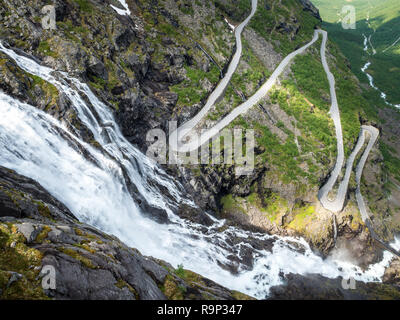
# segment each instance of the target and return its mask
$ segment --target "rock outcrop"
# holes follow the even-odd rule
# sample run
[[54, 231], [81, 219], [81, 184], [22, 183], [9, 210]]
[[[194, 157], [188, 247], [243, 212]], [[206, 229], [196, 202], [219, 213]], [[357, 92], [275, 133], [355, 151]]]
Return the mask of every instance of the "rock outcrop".
[[299, 0], [302, 4], [304, 6], [304, 10], [307, 11], [308, 11], [315, 17], [321, 21], [322, 21], [321, 17], [319, 13], [319, 10], [314, 6], [310, 0]]
[[[236, 1], [161, 1], [127, 0], [132, 16], [119, 15], [109, 4], [119, 5], [116, 1], [74, 0], [54, 0], [57, 30], [43, 30], [41, 9], [49, 1], [15, 0], [0, 0], [0, 40], [17, 51], [43, 64], [76, 77], [88, 84], [98, 97], [112, 109], [124, 135], [133, 144], [145, 153], [150, 143], [145, 139], [148, 131], [155, 128], [168, 132], [168, 121], [176, 120], [180, 125], [198, 112], [226, 69], [235, 49], [235, 40], [227, 21], [235, 25], [247, 15], [251, 5]], [[320, 68], [317, 48], [309, 49], [308, 64], [300, 60], [298, 69], [287, 70], [274, 91], [260, 103], [259, 109], [251, 110], [233, 125], [242, 128], [254, 128], [256, 135], [256, 167], [251, 176], [234, 176], [234, 165], [164, 166], [167, 172], [179, 180], [201, 209], [196, 210], [183, 206], [176, 211], [182, 217], [206, 225], [210, 223], [203, 211], [228, 219], [231, 223], [264, 232], [304, 236], [315, 249], [327, 256], [337, 243], [351, 251], [353, 259], [363, 265], [379, 260], [381, 252], [371, 241], [368, 231], [361, 221], [351, 196], [345, 210], [335, 219], [318, 206], [317, 191], [332, 168], [335, 151], [335, 141], [328, 113], [329, 92], [323, 86], [325, 75], [312, 83], [302, 80], [317, 76]], [[67, 208], [34, 182], [2, 168], [0, 172], [0, 218], [5, 251], [16, 256], [15, 245], [20, 246], [34, 257], [23, 262], [40, 269], [44, 261], [61, 269], [66, 276], [59, 276], [60, 285], [56, 290], [43, 293], [37, 289], [37, 271], [28, 274], [10, 269], [1, 279], [3, 297], [18, 297], [12, 287], [32, 282], [28, 297], [91, 298], [235, 298], [236, 294], [188, 271], [176, 270], [162, 262], [147, 258], [113, 238], [77, 221]], [[236, 76], [219, 104], [212, 110], [204, 125], [211, 125], [256, 91], [285, 55], [311, 39], [313, 31], [321, 22], [319, 12], [309, 0], [292, 1], [286, 8], [280, 1], [259, 0], [259, 9], [244, 34], [244, 52]], [[78, 119], [69, 101], [52, 85], [24, 72], [7, 56], [0, 54], [0, 89], [15, 98], [36, 106], [78, 131], [83, 140], [96, 146], [93, 136]], [[359, 94], [359, 84], [353, 83], [350, 69], [335, 45], [329, 43], [329, 57], [343, 81], [348, 80], [338, 91], [340, 99]], [[346, 150], [353, 148], [360, 117], [366, 117], [360, 93], [355, 103], [341, 107], [348, 124], [344, 124]], [[386, 203], [382, 186], [366, 189], [384, 204], [376, 208], [375, 221], [389, 241], [396, 230], [383, 224], [391, 218], [385, 207]], [[385, 181], [379, 149], [374, 151], [373, 165], [365, 169], [374, 177], [366, 181]], [[154, 212], [158, 220], [166, 222], [166, 212]], [[387, 272], [387, 279], [398, 279], [394, 270]], [[302, 295], [293, 290], [292, 297]]]
[[286, 285], [272, 287], [269, 299], [274, 300], [289, 300], [293, 299], [308, 300], [396, 300], [400, 300], [400, 292], [399, 287], [389, 285], [380, 283], [366, 283], [339, 278], [333, 279], [326, 278], [320, 275], [312, 275], [303, 276], [290, 274], [285, 277]]
[[[251, 299], [243, 294], [229, 290], [193, 272], [181, 268], [175, 269], [167, 263], [150, 257], [143, 256], [138, 250], [128, 247], [115, 237], [102, 232], [77, 220], [68, 209], [34, 181], [19, 175], [11, 170], [0, 167], [0, 299], [130, 299]], [[55, 288], [43, 289], [41, 283], [43, 275], [40, 271], [46, 266], [53, 266], [55, 271]]]

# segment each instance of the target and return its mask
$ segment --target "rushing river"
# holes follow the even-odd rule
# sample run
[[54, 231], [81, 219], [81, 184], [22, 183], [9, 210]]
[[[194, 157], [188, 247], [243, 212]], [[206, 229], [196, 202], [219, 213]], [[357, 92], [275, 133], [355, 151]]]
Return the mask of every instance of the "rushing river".
[[[371, 62], [369, 60], [361, 69], [362, 72], [367, 76], [369, 83], [370, 86], [374, 89], [380, 93], [380, 97], [384, 100], [385, 104], [390, 106], [395, 107], [400, 109], [400, 104], [396, 104], [390, 103], [387, 99], [387, 94], [382, 91], [375, 85], [373, 77], [367, 72], [368, 68], [371, 66]], [[367, 54], [368, 52], [368, 43], [370, 43], [370, 36], [368, 39], [363, 33], [364, 41], [364, 50]], [[376, 52], [374, 48], [373, 49], [372, 44], [370, 44], [375, 55]]]
[[[263, 234], [256, 234], [231, 227], [221, 231], [224, 221], [213, 218], [214, 224], [208, 228], [180, 218], [173, 212], [179, 203], [185, 202], [190, 205], [195, 205], [185, 195], [177, 183], [123, 137], [110, 109], [94, 95], [87, 85], [62, 73], [56, 72], [12, 51], [1, 44], [0, 51], [12, 58], [23, 69], [55, 85], [71, 102], [80, 120], [93, 134], [103, 151], [84, 142], [77, 132], [71, 132], [64, 125], [47, 114], [0, 92], [0, 164], [37, 181], [54, 196], [63, 203], [81, 220], [118, 237], [127, 244], [138, 249], [144, 254], [165, 260], [175, 266], [180, 264], [229, 288], [238, 290], [258, 298], [266, 298], [271, 286], [281, 284], [283, 274], [292, 273], [302, 274], [318, 273], [327, 277], [351, 277], [363, 281], [379, 281], [392, 257], [389, 252], [385, 252], [383, 260], [364, 271], [348, 262], [322, 258], [312, 252], [304, 239], [285, 238]], [[168, 212], [170, 222], [162, 224], [146, 217], [128, 191], [127, 180], [135, 185], [139, 193], [153, 205]], [[168, 190], [169, 195], [165, 196], [161, 189]], [[233, 264], [236, 274], [229, 272]], [[239, 258], [234, 261], [231, 256]], [[398, 241], [395, 247], [400, 248]]]

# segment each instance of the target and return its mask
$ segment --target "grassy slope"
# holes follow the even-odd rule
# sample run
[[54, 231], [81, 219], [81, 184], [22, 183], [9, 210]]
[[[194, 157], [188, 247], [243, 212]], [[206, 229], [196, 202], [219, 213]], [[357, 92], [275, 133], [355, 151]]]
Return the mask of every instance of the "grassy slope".
[[[234, 122], [237, 126], [256, 128], [257, 142], [264, 152], [259, 155], [257, 160], [268, 164], [270, 177], [277, 178], [285, 184], [295, 185], [299, 196], [313, 187], [319, 187], [322, 177], [329, 168], [336, 155], [336, 143], [333, 126], [328, 113], [329, 105], [329, 92], [325, 75], [321, 67], [318, 43], [304, 55], [296, 58], [291, 68], [293, 73], [271, 92], [269, 101], [280, 106], [287, 114], [297, 119], [297, 128], [302, 132], [298, 139], [302, 152], [297, 151], [292, 132], [277, 124], [289, 137], [284, 143], [265, 126], [247, 116]], [[376, 123], [380, 123], [377, 106], [384, 107], [383, 102], [375, 91], [362, 88], [353, 74], [355, 73], [366, 83], [366, 76], [358, 72], [366, 60], [356, 59], [357, 51], [363, 53], [363, 39], [359, 31], [371, 32], [366, 22], [358, 24], [360, 28], [356, 31], [342, 32], [343, 30], [334, 30], [335, 24], [325, 24], [329, 32], [328, 61], [337, 81], [336, 86], [340, 107], [346, 155], [348, 155], [353, 148], [360, 129], [360, 118]], [[317, 22], [306, 12], [298, 10], [296, 1], [281, 1], [281, 7], [277, 1], [261, 2], [258, 10], [249, 27], [274, 45], [276, 51], [284, 56], [311, 39], [314, 26]], [[294, 14], [301, 23], [300, 32], [292, 39], [290, 34], [277, 32], [276, 26], [281, 21], [290, 21]], [[391, 154], [385, 144], [381, 143], [385, 158], [385, 168], [395, 177], [399, 176], [398, 159]], [[269, 191], [258, 184], [252, 187], [263, 201], [257, 204], [261, 211], [271, 207], [264, 202], [270, 199]], [[241, 201], [252, 202], [248, 199], [228, 196], [236, 201], [235, 207], [240, 207]], [[222, 211], [230, 211], [226, 201], [222, 201]], [[393, 22], [390, 13], [380, 20]], [[374, 208], [373, 212], [380, 217], [382, 208]], [[346, 42], [331, 41], [341, 37], [346, 38]], [[384, 187], [380, 184], [379, 192], [383, 197]], [[315, 107], [311, 108], [305, 99], [311, 102]], [[284, 211], [292, 206], [288, 202]], [[349, 68], [349, 59], [353, 68]], [[259, 66], [258, 71], [264, 71]], [[350, 187], [354, 187], [353, 180]], [[381, 44], [375, 43], [380, 48]], [[375, 76], [379, 82], [379, 76]], [[265, 10], [266, 4], [269, 9]], [[386, 38], [390, 38], [388, 33]]]
[[[399, 74], [400, 66], [400, 40], [396, 45], [385, 51], [384, 51], [400, 37], [400, 2], [396, 0], [355, 0], [350, 2], [343, 0], [313, 0], [314, 4], [320, 9], [321, 15], [325, 22], [324, 26], [330, 34], [331, 38], [338, 43], [346, 57], [350, 60], [353, 71], [359, 78], [363, 82], [367, 82], [367, 78], [360, 70], [367, 60], [371, 61], [371, 66], [368, 72], [374, 77], [376, 85], [388, 95], [388, 100], [396, 104], [400, 103], [400, 93], [398, 89], [400, 85], [400, 78]], [[342, 6], [349, 4], [354, 5], [356, 9], [357, 24], [355, 30], [346, 30], [342, 28], [340, 23], [337, 24]], [[371, 41], [377, 52], [377, 54], [373, 56], [366, 55], [363, 50], [363, 39], [362, 34], [368, 35], [372, 34]], [[368, 14], [370, 18], [370, 24], [367, 23]]]
[[[279, 105], [288, 115], [295, 118], [301, 134], [298, 138], [301, 148], [301, 153], [297, 149], [293, 133], [279, 123], [277, 124], [289, 137], [284, 143], [264, 125], [259, 121], [247, 116], [238, 118], [233, 125], [257, 129], [257, 142], [264, 152], [258, 156], [257, 163], [267, 163], [271, 168], [270, 172], [285, 184], [294, 184], [299, 194], [303, 193], [305, 185], [318, 187], [321, 179], [327, 172], [336, 155], [336, 143], [333, 124], [328, 113], [329, 109], [329, 89], [326, 77], [321, 65], [319, 54], [320, 41], [304, 56], [300, 56], [296, 58], [292, 67], [293, 74], [278, 87], [271, 91], [269, 102]], [[284, 56], [310, 40], [314, 31], [314, 26], [318, 25], [319, 21], [301, 9], [299, 3], [293, 0], [271, 1], [260, 0], [257, 12], [248, 26], [274, 45], [276, 51]], [[335, 58], [330, 61], [331, 67], [337, 79], [338, 100], [341, 105], [341, 112], [346, 154], [350, 153], [358, 136], [360, 127], [359, 118], [360, 114], [365, 119], [375, 120], [377, 116], [376, 110], [367, 102], [368, 97], [362, 92], [347, 65], [346, 61], [335, 44], [330, 42], [329, 51]], [[236, 11], [225, 1], [219, 0], [221, 10], [232, 14], [236, 19], [243, 18], [247, 13], [244, 4], [250, 1], [240, 0], [235, 4], [240, 8]], [[269, 74], [262, 65], [249, 63], [250, 67], [246, 74], [246, 79], [238, 75], [242, 81], [233, 82], [238, 88], [254, 76], [259, 79], [259, 73]], [[299, 29], [295, 35], [285, 32], [279, 31], [277, 27], [281, 21], [289, 23], [294, 20], [298, 21]], [[220, 104], [225, 104], [233, 100], [233, 108], [240, 104], [240, 99], [234, 99], [235, 93], [229, 88], [226, 93], [225, 98]], [[209, 120], [218, 120], [228, 111], [221, 106], [215, 113], [210, 114]], [[240, 90], [248, 96], [254, 92], [246, 92], [243, 86]], [[311, 109], [307, 101], [311, 101], [315, 107]], [[243, 59], [246, 60], [246, 50], [250, 50], [245, 45], [245, 53]], [[309, 153], [314, 154], [311, 159]]]
[[[329, 37], [340, 46], [341, 50], [350, 62], [353, 73], [364, 83], [368, 83], [368, 79], [361, 71], [362, 66], [368, 61], [372, 63], [368, 71], [374, 78], [376, 85], [387, 94], [388, 100], [396, 104], [400, 103], [400, 76], [398, 71], [400, 70], [400, 40], [396, 45], [385, 51], [394, 41], [400, 37], [400, 2], [397, 0], [355, 0], [350, 3], [344, 0], [313, 0], [313, 2], [319, 9], [322, 17], [325, 22], [323, 26], [329, 33]], [[381, 148], [385, 161], [386, 170], [394, 177], [398, 180], [400, 179], [399, 154], [392, 148], [388, 148], [385, 144], [381, 142]], [[347, 5], [352, 3], [356, 8], [357, 24], [355, 30], [346, 30], [342, 28], [340, 23], [337, 23], [339, 18], [338, 13], [343, 5]], [[376, 91], [371, 89], [363, 93], [370, 105], [381, 108], [386, 106]], [[366, 54], [363, 49], [363, 39], [362, 34], [368, 35], [372, 34], [371, 41], [377, 52], [374, 56], [369, 46], [369, 54]], [[370, 17], [370, 24], [367, 23], [368, 12]], [[384, 127], [384, 121], [382, 123]]]
[[363, 20], [367, 18], [368, 12], [371, 18], [381, 17], [382, 22], [386, 22], [398, 16], [399, 5], [398, 0], [354, 0], [350, 1], [344, 0], [312, 0], [313, 4], [319, 8], [323, 20], [332, 23], [338, 22], [338, 13], [344, 5], [352, 5], [356, 8], [356, 12], [357, 20]]

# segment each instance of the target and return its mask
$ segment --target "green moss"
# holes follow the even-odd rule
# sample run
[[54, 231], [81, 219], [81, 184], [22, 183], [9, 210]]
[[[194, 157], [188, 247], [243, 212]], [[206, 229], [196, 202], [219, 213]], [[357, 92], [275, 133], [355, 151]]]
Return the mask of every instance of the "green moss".
[[[33, 248], [28, 247], [24, 242], [25, 238], [17, 232], [16, 226], [10, 223], [9, 225], [4, 224], [0, 224], [0, 288], [2, 292], [0, 295], [0, 299], [48, 299], [41, 286], [41, 282], [38, 278], [42, 257], [41, 252]], [[22, 275], [22, 278], [16, 281], [7, 287], [12, 272], [16, 272]]]
[[221, 198], [220, 201], [222, 208], [221, 213], [225, 215], [226, 214], [237, 212], [239, 212], [245, 214], [246, 214], [246, 212], [241, 206], [238, 201], [234, 198], [232, 194], [230, 194]]
[[286, 213], [288, 210], [288, 204], [287, 200], [275, 193], [271, 193], [269, 196], [264, 198], [264, 207], [262, 211], [266, 214], [267, 218], [272, 222], [276, 222], [279, 213], [284, 212], [282, 213]]
[[0, 190], [1, 190], [6, 194], [16, 207], [16, 208], [20, 208], [19, 200], [20, 202], [24, 197], [23, 193], [22, 195], [16, 190], [11, 189], [0, 186]]
[[86, 267], [91, 269], [95, 269], [97, 268], [90, 259], [89, 259], [85, 257], [76, 250], [70, 248], [66, 248], [62, 247], [63, 248], [59, 248], [60, 251], [66, 254], [79, 261]]
[[114, 285], [120, 289], [123, 289], [124, 287], [128, 288], [129, 291], [134, 295], [136, 300], [139, 300], [139, 295], [137, 291], [129, 284], [125, 281], [121, 279], [119, 279], [116, 284]]
[[86, 12], [91, 12], [93, 9], [92, 4], [87, 0], [74, 0], [75, 3], [77, 3], [81, 11]]
[[48, 234], [52, 229], [48, 226], [43, 226], [43, 228], [42, 230], [36, 238], [35, 241], [37, 243], [41, 243], [47, 238]]
[[192, 271], [184, 269], [182, 273], [184, 274], [180, 277], [187, 283], [190, 285], [199, 284], [203, 286], [205, 286], [205, 284], [202, 276]]
[[[51, 107], [56, 106], [59, 96], [59, 92], [57, 88], [53, 85], [37, 76], [33, 75], [29, 75], [29, 77], [33, 80], [32, 83], [32, 89], [36, 87], [37, 86], [39, 86], [44, 93], [45, 98], [49, 101], [46, 107], [46, 112], [49, 107]], [[30, 90], [30, 93], [33, 98], [35, 98], [35, 93]]]
[[45, 217], [51, 219], [52, 217], [51, 211], [50, 210], [43, 202], [39, 201], [37, 201], [36, 204], [37, 204], [37, 208], [40, 214]]
[[96, 241], [100, 240], [98, 236], [91, 234], [85, 231], [78, 228], [74, 228], [76, 235], [83, 237], [89, 240]]
[[96, 253], [96, 250], [90, 247], [87, 243], [83, 242], [81, 243], [80, 243], [73, 245], [79, 248], [83, 249], [93, 254]]
[[182, 264], [180, 264], [179, 266], [178, 264], [178, 268], [175, 270], [175, 274], [182, 278], [185, 276], [185, 272]]
[[93, 75], [91, 75], [91, 77], [93, 80], [89, 82], [93, 87], [100, 90], [104, 90], [104, 89], [106, 85], [106, 81], [100, 78]]
[[224, 209], [225, 210], [229, 211], [233, 209], [236, 205], [236, 203], [232, 195], [230, 194], [226, 196], [225, 195], [222, 199], [221, 197], [221, 203]]
[[38, 50], [39, 52], [46, 56], [51, 56], [55, 58], [59, 55], [58, 54], [52, 50], [48, 41], [42, 41], [39, 43]]
[[236, 300], [257, 300], [254, 298], [249, 296], [238, 291], [233, 290], [232, 292], [231, 290], [231, 293], [232, 297]]
[[176, 281], [171, 275], [167, 275], [163, 285], [161, 286], [161, 290], [169, 300], [183, 300], [184, 298], [184, 293], [181, 288], [177, 285]]
[[288, 227], [300, 232], [304, 230], [306, 226], [306, 223], [309, 217], [311, 217], [315, 212], [315, 207], [313, 206], [306, 206], [304, 207], [295, 207], [294, 211], [296, 214], [294, 218], [294, 220], [289, 223]]

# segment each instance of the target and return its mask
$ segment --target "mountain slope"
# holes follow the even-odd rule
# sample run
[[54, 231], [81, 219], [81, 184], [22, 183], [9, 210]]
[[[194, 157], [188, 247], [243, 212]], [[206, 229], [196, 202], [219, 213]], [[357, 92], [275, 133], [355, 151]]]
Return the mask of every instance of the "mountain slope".
[[[225, 72], [235, 48], [235, 40], [229, 24], [235, 25], [249, 15], [250, 1], [170, 1], [127, 1], [132, 13], [130, 17], [118, 14], [109, 4], [120, 7], [119, 1], [72, 0], [56, 2], [57, 31], [43, 30], [40, 23], [40, 10], [48, 1], [22, 1], [1, 1], [0, 37], [16, 51], [54, 69], [63, 71], [89, 85], [95, 94], [113, 111], [125, 137], [144, 152], [151, 143], [145, 140], [148, 130], [156, 128], [167, 131], [169, 119], [182, 124], [198, 112]], [[166, 170], [180, 181], [202, 210], [190, 208], [181, 202], [174, 209], [178, 215], [206, 226], [211, 222], [204, 213], [205, 209], [218, 218], [228, 218], [228, 225], [238, 225], [247, 229], [286, 235], [302, 235], [318, 250], [327, 256], [336, 245], [346, 248], [354, 262], [364, 266], [382, 259], [382, 250], [375, 245], [358, 211], [354, 195], [356, 184], [353, 176], [345, 209], [335, 216], [320, 205], [317, 192], [334, 166], [337, 152], [334, 126], [329, 112], [330, 92], [320, 61], [319, 41], [302, 55], [298, 56], [280, 78], [276, 86], [261, 102], [231, 124], [231, 128], [256, 129], [256, 168], [252, 175], [237, 177], [234, 173], [235, 165], [163, 166]], [[257, 90], [266, 80], [285, 56], [311, 40], [314, 31], [321, 23], [317, 9], [307, 0], [260, 0], [254, 17], [243, 34], [243, 55], [231, 84], [203, 123], [205, 127], [212, 125]], [[39, 108], [58, 119], [96, 150], [104, 152], [103, 148], [62, 92], [49, 83], [18, 68], [9, 56], [0, 54], [1, 89], [9, 95]], [[336, 79], [346, 157], [356, 144], [361, 125], [381, 123], [375, 104], [349, 68], [349, 64], [335, 43], [328, 42], [328, 63]], [[367, 166], [362, 190], [374, 215], [374, 226], [383, 238], [390, 241], [400, 225], [395, 210], [400, 196], [386, 192], [388, 179], [382, 157], [388, 149], [374, 147]], [[130, 183], [129, 192], [144, 213], [160, 222], [168, 223], [168, 213], [155, 207]], [[224, 267], [234, 272], [254, 266], [252, 252], [242, 255], [234, 253]], [[159, 192], [168, 199], [174, 198], [167, 187]], [[116, 229], [123, 229], [123, 221], [115, 219]], [[398, 170], [395, 159], [388, 171]], [[102, 124], [105, 132], [110, 124]], [[228, 226], [222, 226], [220, 232], [224, 232]]]
[[335, 0], [331, 1], [319, 0], [313, 0], [313, 2], [318, 8], [324, 21], [331, 23], [335, 23], [339, 21], [340, 17], [340, 12], [343, 6], [348, 5], [353, 5], [356, 9], [356, 15], [357, 21], [367, 19], [368, 16], [372, 21], [373, 26], [376, 27], [397, 17], [399, 13], [399, 6], [398, 1], [394, 0], [353, 0], [349, 1], [343, 0]]
[[[182, 267], [175, 269], [166, 262], [146, 257], [136, 250], [128, 247], [116, 238], [78, 221], [65, 206], [60, 203], [35, 182], [8, 169], [0, 167], [0, 299], [87, 299], [91, 300], [180, 299], [249, 299], [251, 298], [238, 292], [230, 291]], [[42, 289], [40, 271], [44, 265], [52, 265], [56, 267], [55, 288]]]
[[[397, 89], [400, 83], [400, 79], [398, 75], [399, 63], [400, 45], [398, 40], [400, 36], [399, 18], [400, 14], [400, 5], [398, 1], [387, 0], [383, 1], [355, 1], [351, 2], [343, 1], [333, 1], [316, 0], [314, 2], [319, 8], [326, 24], [324, 25], [330, 33], [332, 38], [339, 44], [344, 53], [349, 59], [352, 65], [352, 69], [362, 82], [367, 82], [367, 77], [360, 70], [367, 60], [371, 61], [371, 66], [368, 71], [374, 78], [376, 86], [388, 95], [388, 100], [394, 104], [399, 104], [400, 100], [400, 96]], [[350, 5], [355, 5], [357, 22], [355, 30], [346, 30], [341, 28], [341, 24], [337, 23], [340, 19], [340, 12], [343, 5]], [[365, 47], [363, 35], [370, 39], [366, 44], [368, 48], [367, 52], [362, 51]]]
[[[400, 99], [398, 88], [400, 84], [399, 72], [400, 64], [399, 56], [400, 48], [398, 39], [400, 35], [399, 21], [400, 11], [400, 5], [398, 1], [387, 0], [383, 1], [334, 1], [316, 0], [312, 2], [320, 9], [324, 21], [323, 26], [329, 33], [332, 40], [339, 45], [341, 50], [349, 60], [352, 71], [359, 79], [363, 83], [363, 87], [367, 89], [364, 94], [371, 105], [379, 111], [379, 120], [382, 130], [382, 139], [380, 146], [385, 163], [384, 168], [386, 177], [386, 191], [397, 196], [398, 190], [397, 184], [400, 178], [400, 149], [396, 136], [398, 132], [393, 123], [399, 119], [398, 111], [392, 106], [399, 103]], [[357, 21], [355, 30], [342, 28], [340, 21], [340, 12], [343, 5], [355, 5]], [[395, 206], [389, 211], [397, 210], [397, 200]], [[372, 77], [372, 84], [375, 88], [371, 88], [371, 80], [367, 77]]]

